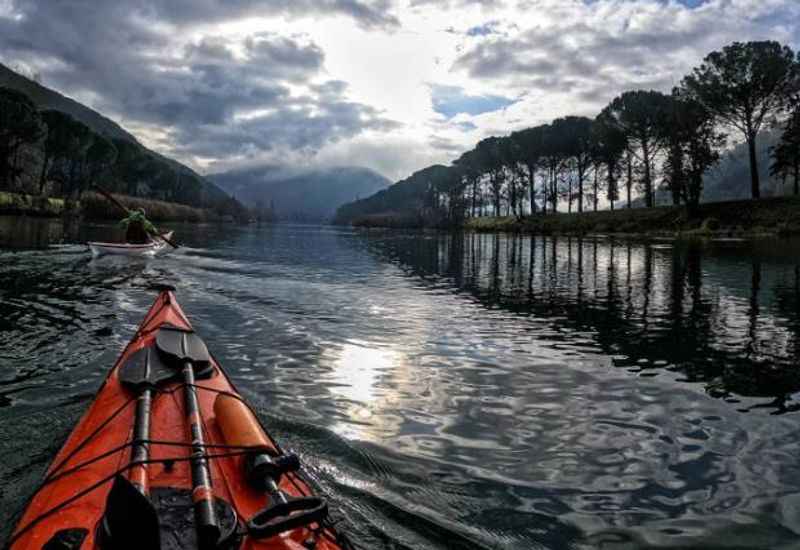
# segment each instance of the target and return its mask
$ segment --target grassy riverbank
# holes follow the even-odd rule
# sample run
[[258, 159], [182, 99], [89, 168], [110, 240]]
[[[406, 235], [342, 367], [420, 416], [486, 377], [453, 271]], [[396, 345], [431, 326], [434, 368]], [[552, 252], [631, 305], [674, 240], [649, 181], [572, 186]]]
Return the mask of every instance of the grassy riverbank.
[[700, 237], [750, 237], [754, 236], [800, 234], [800, 197], [781, 197], [756, 200], [731, 201], [701, 204], [695, 217], [688, 218], [685, 208], [669, 206], [567, 214], [563, 213], [529, 216], [518, 218], [512, 216], [469, 218], [464, 225], [466, 229], [482, 232], [500, 231], [545, 234], [579, 234], [596, 233], [653, 236]]
[[[191, 222], [199, 222], [216, 221], [219, 217], [213, 211], [188, 206], [181, 204], [150, 199], [146, 199], [114, 194], [116, 198], [129, 209], [144, 208], [149, 219], [156, 222], [172, 221]], [[112, 204], [108, 199], [96, 193], [83, 193], [80, 203], [81, 213], [85, 218], [93, 220], [118, 220], [122, 215], [119, 208]]]
[[64, 200], [56, 198], [48, 198], [36, 196], [5, 192], [0, 192], [0, 214], [7, 215], [27, 215], [47, 217], [58, 216], [62, 214], [64, 210]]
[[[149, 219], [159, 222], [169, 221], [198, 222], [217, 221], [220, 217], [211, 210], [196, 208], [176, 203], [119, 195], [114, 195], [129, 209], [144, 208]], [[43, 197], [9, 192], [0, 192], [0, 215], [23, 215], [41, 217], [55, 217], [71, 213], [67, 213], [64, 199]], [[119, 220], [122, 216], [121, 211], [98, 193], [83, 193], [76, 213], [89, 220]]]

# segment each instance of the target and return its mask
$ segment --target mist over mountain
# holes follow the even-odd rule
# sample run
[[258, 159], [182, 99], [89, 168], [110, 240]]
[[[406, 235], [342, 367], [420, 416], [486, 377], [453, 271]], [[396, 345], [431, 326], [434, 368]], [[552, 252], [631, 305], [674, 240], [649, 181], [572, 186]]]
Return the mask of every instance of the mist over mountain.
[[338, 207], [344, 204], [373, 194], [389, 186], [391, 181], [371, 169], [355, 166], [346, 166], [323, 168], [301, 169], [269, 165], [250, 168], [234, 170], [207, 176], [217, 185], [250, 207], [273, 208], [275, 216], [282, 220], [305, 221], [326, 221], [332, 218]]

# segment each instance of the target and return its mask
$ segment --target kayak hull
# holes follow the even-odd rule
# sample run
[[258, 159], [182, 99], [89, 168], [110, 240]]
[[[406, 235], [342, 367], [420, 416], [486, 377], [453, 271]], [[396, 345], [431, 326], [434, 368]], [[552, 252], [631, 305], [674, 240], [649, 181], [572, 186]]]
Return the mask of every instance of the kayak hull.
[[[165, 247], [168, 244], [160, 238], [149, 243], [141, 244], [98, 242], [88, 242], [88, 245], [94, 257], [104, 255], [144, 256], [150, 256], [154, 254]], [[173, 232], [171, 231], [164, 234], [166, 238], [171, 240]]]
[[[190, 331], [192, 326], [169, 290], [159, 294], [133, 338], [124, 350], [100, 388], [92, 403], [50, 465], [42, 485], [30, 500], [13, 533], [9, 548], [15, 550], [39, 550], [65, 530], [85, 530], [81, 550], [102, 548], [96, 539], [98, 526], [102, 519], [115, 473], [120, 472], [129, 479], [145, 470], [151, 495], [165, 489], [191, 493], [191, 444], [183, 396], [185, 388], [178, 379], [160, 384], [152, 400], [150, 420], [150, 464], [130, 468], [131, 452], [137, 395], [122, 385], [119, 378], [120, 367], [136, 352], [155, 344], [156, 333], [164, 324]], [[268, 505], [268, 498], [247, 482], [243, 454], [213, 459], [215, 453], [226, 454], [208, 447], [213, 497], [226, 502], [239, 518], [246, 520]], [[238, 548], [246, 550], [285, 549], [302, 550], [308, 538], [317, 538], [316, 550], [333, 550], [347, 547], [330, 527], [313, 524], [257, 541], [245, 535]], [[222, 393], [240, 397], [233, 384], [218, 363], [212, 359], [213, 373], [210, 378], [197, 381], [197, 395], [206, 444], [224, 446], [225, 440], [215, 418], [214, 401]], [[286, 495], [298, 497], [312, 494], [309, 484], [301, 473], [288, 473], [281, 478], [279, 486]]]

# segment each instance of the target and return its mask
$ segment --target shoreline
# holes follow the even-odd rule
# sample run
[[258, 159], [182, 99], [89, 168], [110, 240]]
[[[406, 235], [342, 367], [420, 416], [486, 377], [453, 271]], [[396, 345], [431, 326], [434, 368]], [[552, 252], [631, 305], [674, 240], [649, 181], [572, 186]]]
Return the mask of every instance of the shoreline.
[[552, 235], [580, 235], [597, 234], [650, 239], [743, 239], [768, 238], [800, 234], [800, 196], [766, 198], [757, 200], [738, 200], [700, 204], [694, 217], [689, 218], [685, 206], [667, 206], [566, 213], [562, 212], [519, 216], [488, 216], [467, 218], [460, 224], [442, 227], [435, 224], [425, 224], [421, 217], [401, 214], [374, 215], [355, 220], [350, 224], [356, 227], [386, 228], [463, 230], [481, 232], [498, 232]]
[[[45, 197], [4, 191], [0, 191], [0, 216], [23, 216], [43, 218], [54, 218], [63, 217], [82, 218], [88, 221], [108, 221], [119, 220], [122, 215], [119, 209], [109, 204], [106, 199], [92, 192], [86, 192], [78, 203], [78, 208], [72, 209], [67, 208], [66, 201], [62, 198]], [[225, 220], [211, 210], [192, 207], [178, 203], [114, 194], [128, 208], [144, 208], [151, 220], [158, 222], [216, 222]]]

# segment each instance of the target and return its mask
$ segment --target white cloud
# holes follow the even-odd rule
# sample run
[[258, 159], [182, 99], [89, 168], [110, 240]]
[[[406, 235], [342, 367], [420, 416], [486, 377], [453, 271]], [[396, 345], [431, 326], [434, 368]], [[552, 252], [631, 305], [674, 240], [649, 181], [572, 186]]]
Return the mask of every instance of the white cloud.
[[[503, 133], [569, 114], [593, 115], [616, 94], [635, 87], [669, 89], [710, 51], [735, 40], [774, 39], [798, 47], [800, 4], [795, 0], [708, 0], [693, 8], [698, 0], [419, 0], [233, 1], [205, 0], [197, 6], [186, 1], [136, 0], [131, 9], [62, 9], [59, 4], [38, 0], [0, 3], [0, 54], [5, 62], [35, 68], [48, 84], [120, 119], [152, 146], [202, 169], [257, 162], [284, 162], [367, 165], [396, 180], [432, 162], [446, 162], [490, 133]], [[432, 104], [432, 94], [445, 85], [461, 98], [493, 98], [501, 106], [503, 97], [517, 102], [495, 110], [471, 109], [451, 117], [458, 108]]]

